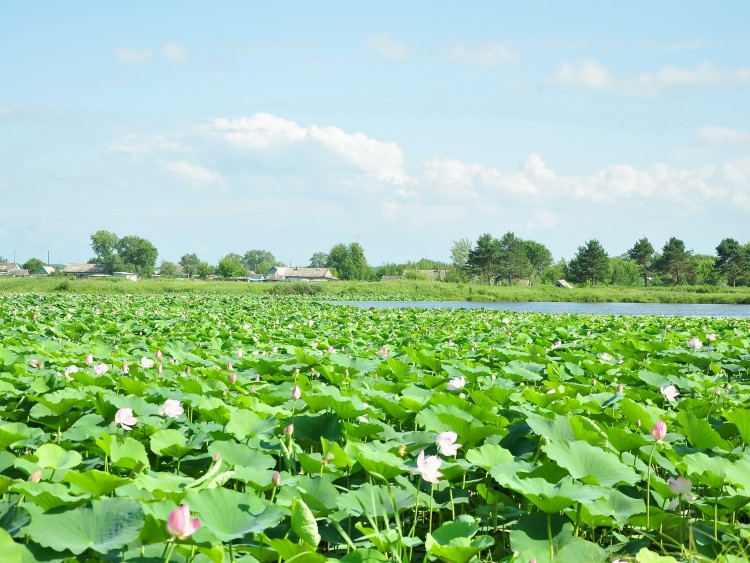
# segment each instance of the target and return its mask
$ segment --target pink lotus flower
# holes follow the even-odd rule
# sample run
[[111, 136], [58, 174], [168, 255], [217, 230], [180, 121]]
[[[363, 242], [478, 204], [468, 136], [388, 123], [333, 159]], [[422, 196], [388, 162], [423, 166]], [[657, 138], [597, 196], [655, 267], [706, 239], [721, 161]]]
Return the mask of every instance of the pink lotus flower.
[[376, 354], [384, 358], [388, 356], [389, 351], [388, 350], [384, 345], [381, 349], [376, 352]]
[[330, 346], [329, 346], [327, 350], [328, 353], [336, 353], [336, 349], [334, 347]]
[[663, 441], [667, 433], [667, 427], [665, 422], [659, 420], [649, 433], [655, 438], [657, 442]]
[[28, 481], [34, 483], [39, 483], [41, 479], [43, 473], [42, 470], [38, 470], [28, 476]]
[[131, 430], [133, 426], [137, 423], [137, 418], [133, 417], [133, 412], [131, 408], [121, 408], [116, 412], [114, 420], [114, 424], [119, 425], [125, 430]]
[[457, 456], [457, 450], [463, 445], [455, 443], [457, 439], [457, 433], [450, 431], [442, 432], [437, 435], [436, 442], [439, 448], [440, 453], [445, 456]]
[[716, 339], [716, 334], [712, 333], [707, 333], [705, 336], [708, 341], [715, 341]]
[[144, 357], [140, 359], [140, 363], [142, 368], [147, 369], [152, 368], [154, 365], [154, 360]]
[[189, 505], [183, 504], [171, 512], [167, 520], [166, 528], [168, 532], [172, 537], [170, 541], [172, 541], [176, 538], [183, 541], [196, 532], [202, 526], [199, 518], [191, 519]]
[[129, 367], [127, 363], [128, 362], [123, 362], [122, 365], [121, 370], [123, 374], [128, 374], [129, 372]]
[[167, 399], [164, 403], [159, 409], [159, 414], [165, 416], [173, 418], [177, 418], [184, 413], [184, 410], [180, 403], [180, 401], [175, 399]]
[[419, 453], [417, 460], [417, 470], [425, 481], [435, 484], [439, 483], [439, 478], [443, 475], [438, 471], [442, 464], [442, 460], [436, 456], [430, 456], [425, 459], [424, 450]]
[[669, 489], [672, 494], [680, 496], [684, 498], [690, 498], [691, 488], [692, 490], [692, 484], [691, 480], [686, 478], [682, 476], [678, 476], [677, 478], [669, 478], [668, 483]]
[[236, 353], [238, 359], [244, 358], [243, 357], [243, 349], [238, 349]]
[[158, 361], [159, 361], [163, 358], [163, 354], [161, 350], [160, 349], [156, 352], [155, 356]]
[[72, 379], [69, 377], [71, 373], [76, 373], [80, 372], [78, 367], [74, 365], [69, 365], [66, 369], [64, 373], [66, 377], [70, 380]]
[[31, 359], [29, 362], [29, 365], [34, 368], [38, 368], [42, 365], [39, 361], [35, 359]]
[[90, 353], [86, 356], [85, 361], [86, 365], [90, 365], [89, 366], [93, 364], [93, 355]]
[[462, 376], [460, 377], [454, 378], [450, 380], [446, 388], [446, 389], [450, 391], [454, 391], [462, 389], [466, 384], [466, 379]]
[[687, 341], [687, 345], [696, 349], [699, 349], [703, 347], [703, 345], [700, 339], [696, 337], [693, 338]]
[[301, 398], [301, 390], [299, 386], [297, 385], [296, 384], [292, 392], [292, 398], [295, 402]]
[[552, 350], [556, 349], [562, 346], [562, 344], [561, 340], [558, 340], [552, 344], [550, 348]]
[[101, 363], [94, 366], [94, 373], [98, 376], [103, 374], [108, 371], [108, 365], [106, 364]]
[[619, 384], [616, 389], [616, 392], [620, 394], [623, 394], [624, 392], [624, 386], [623, 384]]
[[679, 391], [677, 389], [674, 385], [670, 385], [666, 387], [660, 387], [660, 392], [668, 402], [672, 403], [676, 403], [676, 397], [680, 395]]

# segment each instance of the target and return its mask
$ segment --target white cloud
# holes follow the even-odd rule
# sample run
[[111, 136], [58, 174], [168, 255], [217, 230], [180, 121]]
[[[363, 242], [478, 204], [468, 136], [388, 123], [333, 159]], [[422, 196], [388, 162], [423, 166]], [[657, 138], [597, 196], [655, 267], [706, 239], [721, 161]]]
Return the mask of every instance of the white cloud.
[[310, 127], [303, 127], [290, 120], [264, 113], [236, 119], [217, 118], [207, 129], [214, 134], [218, 135], [231, 145], [244, 150], [257, 150], [278, 149], [291, 145], [305, 142], [322, 148], [343, 162], [360, 170], [380, 181], [392, 182], [402, 184], [408, 180], [403, 168], [403, 154], [396, 143], [379, 141], [370, 138], [361, 132], [349, 133], [332, 126], [319, 127], [314, 125]]
[[123, 154], [134, 158], [161, 152], [191, 153], [195, 150], [184, 144], [174, 140], [166, 135], [159, 135], [150, 139], [143, 139], [133, 135], [129, 135], [123, 140], [112, 144], [109, 148], [110, 152], [116, 154]]
[[368, 38], [367, 45], [391, 61], [397, 62], [405, 60], [409, 56], [409, 51], [406, 45], [402, 42], [395, 40], [386, 34], [381, 34]]
[[470, 49], [464, 46], [458, 46], [451, 49], [448, 54], [448, 58], [453, 62], [466, 65], [488, 67], [509, 67], [514, 66], [520, 63], [521, 57], [520, 53], [511, 51], [505, 44], [498, 42], [494, 42], [475, 49]]
[[566, 87], [587, 89], [602, 90], [611, 88], [615, 84], [615, 79], [607, 68], [598, 62], [591, 60], [587, 60], [580, 63], [572, 63], [564, 62], [559, 64], [555, 73], [549, 77], [549, 81]]
[[750, 134], [743, 130], [711, 126], [706, 126], [698, 129], [697, 135], [700, 140], [708, 143], [717, 144], [726, 144], [745, 143], [750, 141]]
[[202, 166], [183, 160], [173, 161], [163, 163], [163, 169], [194, 187], [201, 188], [212, 186], [220, 186], [224, 183], [221, 175]]
[[231, 144], [239, 148], [253, 150], [276, 148], [283, 147], [302, 140], [306, 137], [306, 130], [292, 121], [272, 115], [263, 113], [259, 113], [252, 116], [234, 119], [218, 118], [214, 120], [209, 128], [218, 134]]
[[551, 211], [544, 209], [537, 209], [532, 211], [531, 210], [531, 215], [526, 221], [524, 225], [526, 229], [533, 230], [548, 230], [557, 227], [561, 221], [561, 216]]
[[130, 64], [139, 64], [148, 61], [151, 56], [151, 51], [147, 49], [117, 48], [115, 51], [116, 58], [122, 62]]
[[162, 55], [167, 59], [173, 62], [177, 63], [181, 63], [187, 60], [188, 56], [188, 52], [182, 45], [175, 43], [167, 43], [162, 48]]
[[628, 76], [616, 76], [605, 65], [593, 60], [586, 60], [578, 63], [563, 62], [559, 64], [555, 72], [547, 77], [547, 83], [575, 89], [602, 90], [615, 90], [626, 93], [646, 95], [653, 95], [672, 88], [701, 87], [726, 87], [750, 84], [750, 68], [742, 67], [729, 71], [719, 68], [707, 61], [694, 68], [665, 67], [657, 71]]

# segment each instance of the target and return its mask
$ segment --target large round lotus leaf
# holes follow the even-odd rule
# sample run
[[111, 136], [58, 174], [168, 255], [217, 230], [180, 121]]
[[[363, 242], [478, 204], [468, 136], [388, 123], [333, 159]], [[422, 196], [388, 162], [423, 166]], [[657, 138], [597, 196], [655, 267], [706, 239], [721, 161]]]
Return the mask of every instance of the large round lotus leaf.
[[106, 553], [123, 547], [136, 540], [143, 525], [144, 515], [139, 503], [130, 499], [116, 498], [106, 498], [93, 501], [90, 505], [71, 510], [52, 513], [34, 514], [29, 525], [24, 530], [26, 537], [38, 544], [59, 551], [68, 550], [78, 556], [88, 549], [101, 553]]

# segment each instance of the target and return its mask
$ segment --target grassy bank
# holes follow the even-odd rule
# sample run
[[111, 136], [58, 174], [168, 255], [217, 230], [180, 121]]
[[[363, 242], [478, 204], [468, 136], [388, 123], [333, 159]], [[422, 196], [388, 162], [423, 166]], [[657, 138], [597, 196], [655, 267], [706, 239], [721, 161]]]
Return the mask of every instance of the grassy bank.
[[548, 285], [529, 287], [490, 286], [417, 281], [310, 283], [245, 283], [193, 280], [143, 280], [136, 283], [120, 279], [75, 280], [54, 278], [0, 278], [0, 293], [63, 293], [100, 294], [187, 293], [248, 294], [285, 296], [299, 295], [326, 300], [468, 301], [485, 302], [540, 302], [544, 301], [593, 302], [673, 303], [750, 304], [750, 288], [695, 286], [636, 288], [606, 286], [566, 290]]

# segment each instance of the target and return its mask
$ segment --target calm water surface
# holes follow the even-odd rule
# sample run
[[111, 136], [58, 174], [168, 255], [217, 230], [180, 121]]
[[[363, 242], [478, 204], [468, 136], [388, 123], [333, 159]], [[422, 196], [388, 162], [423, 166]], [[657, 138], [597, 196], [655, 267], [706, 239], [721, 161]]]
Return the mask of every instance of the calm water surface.
[[708, 304], [632, 303], [585, 303], [563, 302], [410, 302], [371, 301], [365, 302], [347, 302], [333, 302], [333, 304], [348, 305], [365, 308], [409, 308], [436, 309], [448, 308], [455, 309], [488, 309], [521, 312], [532, 312], [566, 314], [588, 314], [640, 316], [647, 315], [670, 316], [714, 316], [744, 318], [750, 318], [750, 305]]

